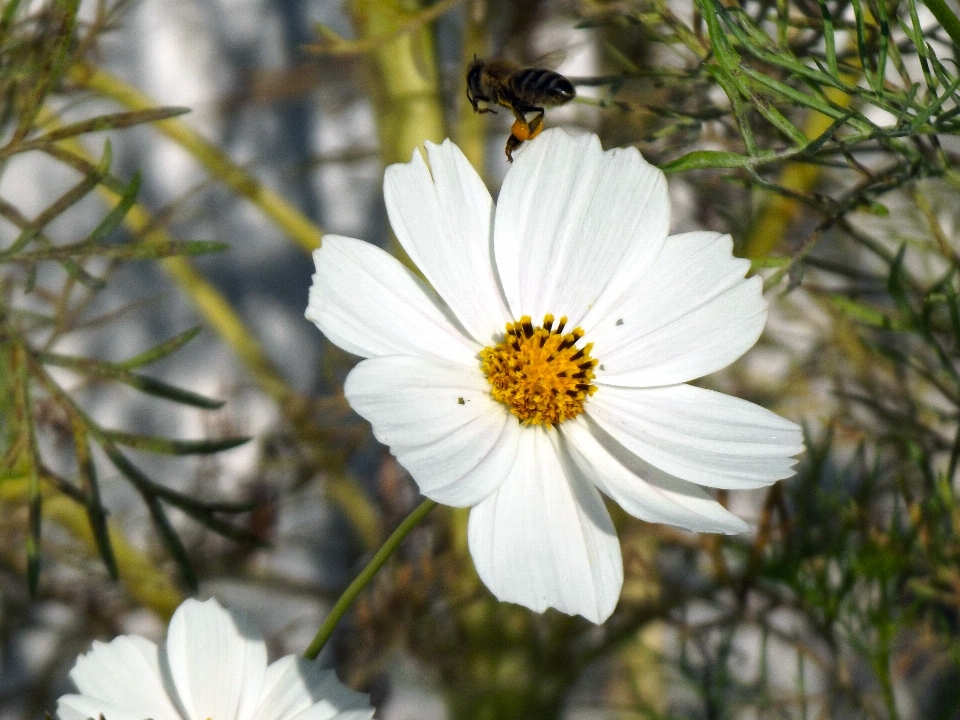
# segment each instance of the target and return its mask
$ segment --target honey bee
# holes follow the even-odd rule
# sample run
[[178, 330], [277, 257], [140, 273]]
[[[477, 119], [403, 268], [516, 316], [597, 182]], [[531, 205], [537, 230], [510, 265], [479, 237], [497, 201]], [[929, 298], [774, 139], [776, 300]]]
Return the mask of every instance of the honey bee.
[[[502, 59], [487, 61], [475, 58], [468, 68], [466, 95], [476, 113], [497, 112], [492, 108], [479, 106], [480, 101], [509, 108], [516, 118], [506, 144], [505, 151], [508, 161], [512, 162], [512, 152], [523, 142], [538, 135], [543, 130], [544, 108], [565, 104], [574, 98], [576, 93], [573, 84], [564, 76], [551, 70], [539, 68], [525, 68], [513, 61]], [[532, 112], [538, 113], [528, 124], [526, 114]]]

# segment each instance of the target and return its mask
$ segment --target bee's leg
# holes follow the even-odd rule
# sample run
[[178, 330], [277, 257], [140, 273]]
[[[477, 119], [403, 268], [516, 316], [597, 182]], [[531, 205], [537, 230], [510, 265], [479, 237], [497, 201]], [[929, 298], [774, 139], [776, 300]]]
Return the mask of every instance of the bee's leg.
[[526, 125], [529, 132], [529, 137], [526, 139], [531, 139], [537, 136], [544, 128], [544, 112], [541, 108], [537, 115]]
[[513, 162], [512, 152], [522, 144], [523, 140], [512, 133], [507, 140], [505, 148], [505, 153], [509, 162]]
[[544, 112], [542, 108], [534, 108], [538, 113], [529, 124], [522, 113], [514, 111], [517, 118], [514, 122], [511, 128], [511, 134], [507, 141], [505, 151], [508, 161], [512, 162], [512, 152], [524, 142], [535, 137], [543, 130], [544, 120]]
[[486, 98], [478, 98], [472, 93], [470, 88], [468, 86], [466, 93], [468, 99], [475, 113], [492, 113], [496, 115], [497, 111], [489, 107], [480, 107], [479, 103], [481, 100], [486, 101]]

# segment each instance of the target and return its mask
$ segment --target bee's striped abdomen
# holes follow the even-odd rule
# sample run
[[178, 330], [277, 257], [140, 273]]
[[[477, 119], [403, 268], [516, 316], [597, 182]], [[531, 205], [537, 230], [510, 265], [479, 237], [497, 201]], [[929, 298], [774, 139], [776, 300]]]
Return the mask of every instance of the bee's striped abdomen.
[[511, 79], [515, 94], [520, 99], [530, 106], [548, 106], [564, 104], [575, 97], [575, 90], [571, 82], [564, 76], [551, 70], [536, 68], [530, 68], [517, 71]]

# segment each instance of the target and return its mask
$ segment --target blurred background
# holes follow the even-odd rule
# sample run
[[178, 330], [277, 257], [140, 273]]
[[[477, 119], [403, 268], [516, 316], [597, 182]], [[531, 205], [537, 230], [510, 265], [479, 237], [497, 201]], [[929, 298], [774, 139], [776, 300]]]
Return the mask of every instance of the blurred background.
[[351, 687], [371, 693], [382, 720], [716, 718], [959, 718], [960, 516], [956, 499], [960, 433], [960, 196], [956, 4], [907, 0], [530, 0], [177, 0], [5, 0], [0, 19], [0, 720], [41, 718], [70, 687], [66, 674], [92, 641], [130, 632], [161, 639], [172, 610], [188, 595], [213, 596], [257, 615], [273, 656], [302, 653], [341, 591], [419, 499], [415, 485], [347, 406], [340, 390], [354, 359], [328, 343], [303, 316], [313, 266], [309, 252], [326, 232], [358, 237], [396, 251], [382, 199], [382, 170], [428, 140], [455, 139], [495, 194], [509, 165], [503, 151], [512, 117], [474, 114], [465, 96], [465, 69], [475, 55], [552, 68], [577, 85], [577, 100], [546, 112], [546, 125], [599, 133], [605, 148], [632, 145], [669, 174], [673, 231], [726, 231], [764, 279], [772, 312], [766, 334], [744, 359], [698, 383], [750, 399], [804, 425], [808, 444], [795, 477], [764, 490], [718, 494], [755, 532], [741, 537], [700, 536], [632, 519], [611, 505], [624, 553], [626, 580], [619, 608], [605, 625], [496, 602], [477, 578], [465, 546], [466, 512], [439, 507], [407, 540], [358, 601], [320, 657]]

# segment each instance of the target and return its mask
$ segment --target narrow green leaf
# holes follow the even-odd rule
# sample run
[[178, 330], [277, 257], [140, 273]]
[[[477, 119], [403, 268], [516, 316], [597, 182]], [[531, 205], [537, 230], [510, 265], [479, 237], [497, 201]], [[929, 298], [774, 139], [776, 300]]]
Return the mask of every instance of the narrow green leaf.
[[907, 0], [911, 23], [901, 23], [901, 27], [916, 49], [928, 91], [936, 97], [936, 85], [931, 75], [928, 57], [928, 49], [916, 7], [916, 0]]
[[900, 276], [903, 270], [903, 266], [906, 250], [906, 244], [901, 244], [891, 264], [888, 279], [888, 291], [902, 312], [910, 316], [914, 314], [911, 307]]
[[700, 7], [703, 18], [706, 23], [713, 53], [721, 67], [730, 72], [737, 70], [742, 60], [730, 44], [727, 36], [720, 27], [719, 18], [728, 18], [726, 9], [716, 0], [698, 0], [697, 3]]
[[143, 110], [132, 111], [109, 114], [63, 126], [41, 136], [34, 138], [22, 145], [27, 149], [35, 149], [40, 143], [50, 143], [83, 134], [126, 128], [140, 124], [163, 120], [189, 113], [191, 109], [182, 107], [159, 107]]
[[844, 295], [834, 294], [829, 296], [831, 303], [841, 312], [851, 318], [872, 327], [883, 329], [903, 329], [899, 323], [875, 308], [852, 299]]
[[219, 252], [229, 248], [229, 244], [224, 242], [200, 240], [188, 240], [190, 241], [148, 242], [142, 242], [118, 247], [116, 251], [111, 248], [109, 256], [119, 259], [137, 260], [144, 259], [152, 259], [175, 256], [189, 256]]
[[119, 368], [130, 370], [150, 364], [171, 354], [187, 344], [202, 331], [202, 326], [195, 326], [146, 351], [124, 361], [114, 364]]
[[[50, 245], [44, 249], [20, 252], [14, 255], [0, 255], [0, 264], [13, 262], [32, 263], [47, 261], [56, 261], [62, 263], [65, 267], [69, 264], [75, 272], [82, 273], [91, 279], [75, 262], [95, 257], [101, 257], [122, 260], [139, 260], [178, 256], [189, 256], [222, 251], [230, 246], [221, 242], [196, 240], [192, 241], [138, 242], [113, 245], [106, 245], [85, 240], [83, 242], [59, 245]], [[95, 283], [95, 289], [102, 287], [102, 282], [97, 278], [93, 278], [85, 284]]]
[[949, 122], [960, 115], [960, 106], [957, 106], [939, 115], [937, 122], [939, 128], [943, 128], [943, 132], [947, 132], [951, 134], [959, 134], [955, 126], [951, 126]]
[[826, 60], [829, 71], [832, 76], [839, 79], [839, 73], [837, 64], [835, 38], [833, 19], [828, 6], [825, 0], [818, 0], [819, 5], [822, 17]]
[[754, 95], [752, 99], [755, 108], [776, 128], [785, 136], [794, 143], [795, 147], [802, 147], [807, 144], [808, 138], [774, 106], [758, 95]]
[[113, 445], [104, 441], [102, 448], [118, 470], [129, 479], [140, 494], [146, 505], [162, 542], [177, 565], [182, 579], [186, 586], [195, 592], [197, 588], [197, 580], [185, 548], [169, 520], [157, 495], [153, 490], [155, 484], [151, 481]]
[[241, 437], [217, 439], [187, 440], [179, 440], [158, 436], [149, 436], [114, 430], [103, 430], [102, 435], [115, 443], [139, 450], [158, 454], [175, 455], [210, 454], [232, 449], [249, 441], [250, 437]]
[[92, 244], [98, 244], [121, 223], [135, 202], [139, 190], [141, 177], [138, 171], [131, 180], [117, 204], [93, 231], [87, 241]]
[[[841, 117], [837, 119], [819, 136], [807, 144], [803, 149], [802, 154], [804, 157], [811, 158], [821, 151], [824, 146], [830, 141], [847, 122], [856, 111], [850, 110]], [[856, 142], [856, 136], [847, 139], [850, 142]]]
[[[185, 512], [198, 519], [213, 530], [229, 537], [241, 537], [247, 542], [258, 544], [245, 531], [230, 524], [215, 516], [212, 510], [190, 498], [153, 482], [122, 454], [102, 428], [98, 427], [68, 395], [52, 379], [41, 364], [32, 358], [31, 366], [48, 392], [80, 419], [90, 435], [99, 442], [103, 450], [114, 465], [134, 486], [144, 499], [162, 541], [177, 563], [184, 581], [193, 588], [196, 584], [196, 579], [183, 546], [168, 520], [159, 499], [164, 498], [178, 504]], [[217, 503], [216, 507], [225, 507], [224, 503]]]
[[41, 552], [42, 500], [39, 490], [39, 484], [31, 481], [29, 504], [28, 526], [29, 530], [26, 542], [27, 572], [28, 588], [31, 596], [36, 599], [41, 569]]
[[759, 151], [754, 138], [752, 129], [749, 123], [748, 110], [744, 104], [742, 96], [736, 85], [726, 73], [720, 68], [709, 64], [706, 68], [708, 72], [724, 91], [730, 101], [735, 120], [742, 137], [748, 154], [756, 155]]
[[955, 49], [960, 47], [960, 20], [957, 16], [949, 7], [944, 0], [922, 0], [924, 4], [936, 18], [955, 44]]
[[886, 2], [882, 1], [876, 3], [879, 28], [879, 44], [877, 61], [876, 65], [877, 69], [877, 83], [876, 92], [881, 95], [884, 94], [884, 82], [886, 75], [886, 66], [889, 53], [890, 39], [890, 30], [889, 19]]
[[[223, 406], [223, 401], [211, 399], [193, 392], [176, 387], [159, 380], [131, 372], [125, 366], [92, 359], [61, 355], [53, 353], [37, 353], [35, 356], [39, 362], [66, 368], [88, 376], [120, 382], [147, 394], [163, 398], [175, 402], [205, 409], [217, 409]], [[181, 336], [173, 340], [179, 340]]]
[[849, 115], [849, 111], [833, 107], [818, 96], [805, 93], [770, 77], [749, 67], [744, 67], [743, 71], [746, 75], [784, 98], [792, 100], [799, 105], [810, 108], [836, 120]]
[[101, 557], [111, 579], [115, 580], [119, 579], [119, 573], [108, 529], [106, 513], [101, 500], [95, 465], [90, 450], [87, 431], [82, 419], [75, 413], [70, 413], [75, 452], [77, 458], [78, 472], [86, 492], [86, 507], [91, 529]]
[[197, 578], [184, 546], [169, 520], [159, 500], [154, 496], [141, 492], [142, 497], [149, 511], [155, 527], [162, 542], [177, 565], [182, 582], [192, 593], [196, 593], [199, 588]]
[[[84, 175], [90, 174], [96, 166], [84, 157], [80, 156], [58, 144], [43, 144], [38, 149]], [[101, 180], [102, 185], [118, 195], [123, 195], [128, 185], [116, 177], [108, 173]]]
[[230, 523], [217, 516], [215, 512], [245, 512], [250, 510], [249, 506], [226, 503], [216, 503], [206, 504], [155, 482], [148, 477], [138, 468], [107, 438], [103, 438], [102, 447], [115, 466], [132, 482], [143, 496], [166, 501], [210, 529], [225, 537], [242, 543], [264, 547], [265, 543], [245, 530]]
[[766, 162], [785, 159], [783, 155], [774, 151], [766, 151], [755, 156], [749, 156], [731, 152], [702, 150], [691, 152], [660, 166], [661, 170], [666, 174], [702, 169], [739, 168], [755, 167]]
[[956, 477], [957, 468], [960, 461], [960, 424], [958, 424], [951, 450], [946, 477], [948, 478], [952, 478]]
[[950, 326], [953, 333], [953, 347], [956, 349], [960, 348], [960, 297], [952, 287], [948, 286], [943, 289], [947, 297], [946, 305], [950, 321]]
[[[729, 39], [720, 27], [719, 18], [724, 18], [728, 24], [732, 23], [727, 10], [716, 0], [700, 0], [704, 8], [704, 15], [714, 52], [723, 73], [711, 72], [726, 92], [734, 108], [738, 123], [746, 143], [748, 138], [744, 128], [749, 128], [749, 119], [745, 110], [728, 88], [732, 85], [745, 98], [749, 101], [751, 108], [756, 110], [769, 122], [798, 146], [806, 144], [807, 138], [783, 114], [762, 97], [755, 94], [743, 79], [745, 66], [736, 52], [729, 43]], [[752, 155], [756, 154], [756, 148], [751, 148], [748, 142], [748, 152]], [[721, 81], [721, 75], [725, 76]]]
[[744, 31], [745, 27], [758, 34], [760, 30], [747, 21], [743, 26], [737, 23], [731, 22], [727, 25], [731, 32], [742, 44], [743, 49], [758, 59], [766, 63], [782, 69], [807, 81], [815, 88], [828, 87], [834, 87], [848, 93], [854, 92], [857, 88], [844, 82], [838, 73], [832, 74], [821, 69], [815, 56], [808, 58], [816, 67], [811, 67], [792, 54], [782, 51], [778, 48], [769, 47], [766, 43], [754, 44]]
[[26, 346], [20, 338], [13, 338], [11, 361], [15, 384], [14, 393], [14, 420], [20, 438], [18, 442], [21, 465], [25, 466], [28, 479], [28, 531], [25, 538], [25, 550], [27, 561], [27, 572], [28, 588], [32, 597], [36, 597], [40, 574], [41, 560], [42, 499], [40, 493], [39, 470], [39, 454], [37, 444], [33, 405], [31, 397], [30, 376], [28, 371], [29, 357]]
[[944, 87], [944, 92], [946, 92], [946, 88], [952, 84], [954, 79], [950, 71], [939, 59], [934, 52], [932, 47], [929, 43], [927, 46], [931, 66], [939, 81]]
[[89, 289], [94, 290], [102, 290], [106, 284], [103, 280], [92, 275], [82, 268], [73, 259], [63, 259], [60, 263], [70, 276]]
[[863, 73], [870, 87], [876, 91], [877, 87], [875, 74], [871, 70], [870, 64], [871, 58], [867, 48], [866, 37], [866, 26], [863, 8], [860, 0], [851, 0], [852, 7], [854, 12], [858, 55]]
[[769, 268], [780, 268], [789, 264], [791, 259], [789, 257], [777, 256], [766, 256], [768, 257], [755, 258], [751, 258], [751, 274], [756, 272], [757, 270]]

